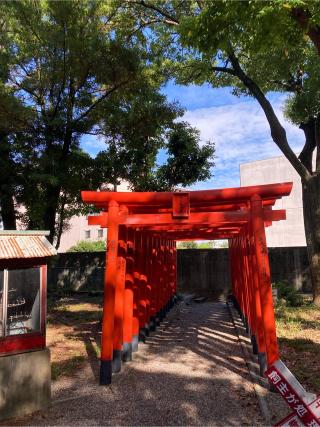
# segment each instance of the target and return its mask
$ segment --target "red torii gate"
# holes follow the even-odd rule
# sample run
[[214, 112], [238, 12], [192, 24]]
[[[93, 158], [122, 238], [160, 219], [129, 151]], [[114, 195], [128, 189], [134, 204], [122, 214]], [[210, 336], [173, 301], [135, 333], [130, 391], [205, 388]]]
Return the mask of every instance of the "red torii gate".
[[133, 352], [138, 350], [138, 340], [143, 340], [159, 323], [174, 303], [176, 291], [176, 240], [229, 239], [233, 297], [242, 315], [252, 340], [253, 349], [258, 355], [262, 375], [279, 357], [273, 306], [269, 264], [264, 227], [286, 218], [285, 210], [272, 210], [275, 201], [291, 193], [292, 183], [284, 183], [215, 190], [180, 192], [136, 192], [82, 191], [83, 201], [102, 209], [100, 214], [87, 217], [89, 225], [99, 225], [104, 228], [108, 227], [101, 349], [100, 385], [111, 384], [112, 372], [120, 372], [122, 362], [131, 360]]

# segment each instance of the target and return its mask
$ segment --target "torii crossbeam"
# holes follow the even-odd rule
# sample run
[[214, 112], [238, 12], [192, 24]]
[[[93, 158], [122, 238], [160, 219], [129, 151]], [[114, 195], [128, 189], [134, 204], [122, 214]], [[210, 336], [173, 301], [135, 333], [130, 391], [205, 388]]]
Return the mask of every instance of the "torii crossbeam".
[[174, 303], [177, 285], [176, 240], [228, 239], [229, 245], [233, 296], [243, 315], [251, 335], [254, 351], [258, 353], [262, 373], [279, 358], [273, 306], [269, 264], [265, 233], [265, 226], [270, 226], [273, 221], [285, 220], [285, 210], [273, 210], [275, 201], [291, 193], [292, 182], [275, 184], [214, 190], [182, 192], [102, 192], [82, 191], [82, 200], [101, 209], [101, 214], [88, 217], [88, 225], [99, 225], [104, 228], [108, 228], [104, 292], [101, 352], [100, 385], [111, 384], [112, 373], [121, 371], [121, 361], [131, 361], [133, 351], [137, 351], [139, 339], [143, 341], [150, 331], [154, 330]]

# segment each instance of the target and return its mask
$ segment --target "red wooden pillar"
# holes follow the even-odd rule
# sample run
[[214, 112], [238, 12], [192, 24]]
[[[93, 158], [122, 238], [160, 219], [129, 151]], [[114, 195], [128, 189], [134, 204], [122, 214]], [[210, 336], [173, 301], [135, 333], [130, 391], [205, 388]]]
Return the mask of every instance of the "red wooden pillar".
[[170, 279], [169, 270], [169, 255], [168, 240], [169, 239], [165, 238], [164, 247], [164, 301], [165, 313], [169, 312], [168, 311], [169, 305], [169, 283]]
[[174, 287], [174, 258], [173, 241], [169, 239], [170, 262], [170, 307], [174, 306], [173, 305]]
[[146, 260], [146, 248], [147, 250], [146, 241], [146, 233], [141, 231], [140, 236], [140, 242], [139, 247], [140, 245], [139, 269], [140, 274], [139, 289], [139, 340], [145, 342], [147, 332], [146, 327], [146, 311], [147, 307], [146, 300], [146, 285], [147, 287], [145, 270]]
[[150, 323], [150, 316], [151, 294], [151, 278], [152, 262], [151, 264], [152, 258], [152, 240], [151, 236], [149, 232], [147, 232], [146, 235], [146, 251], [145, 264], [146, 286], [146, 322], [145, 326], [147, 335], [149, 335]]
[[149, 281], [150, 287], [150, 331], [154, 331], [156, 328], [156, 318], [157, 310], [156, 306], [157, 302], [157, 293], [156, 280], [157, 270], [156, 272], [157, 264], [157, 251], [156, 244], [157, 240], [154, 236], [150, 236], [150, 279]]
[[155, 274], [156, 298], [156, 325], [160, 324], [161, 318], [161, 240], [160, 236], [158, 236], [156, 242], [156, 253]]
[[237, 296], [236, 279], [235, 268], [234, 246], [234, 238], [230, 238], [232, 239], [229, 239], [229, 260], [230, 264], [231, 282], [232, 292], [233, 300], [234, 304], [236, 304]]
[[247, 232], [247, 227], [246, 225], [243, 229], [243, 251], [244, 263], [245, 285], [246, 294], [247, 312], [247, 332], [251, 335], [253, 323], [252, 308], [252, 298], [250, 278], [249, 270], [248, 255], [248, 246], [247, 241], [248, 237]]
[[240, 309], [239, 302], [238, 279], [237, 273], [236, 244], [236, 239], [235, 237], [231, 239], [230, 240], [230, 251], [231, 257], [230, 262], [231, 260], [232, 288], [234, 298], [234, 302], [236, 306], [237, 310], [239, 310]]
[[258, 358], [260, 366], [260, 374], [263, 376], [266, 367], [265, 358], [265, 353], [266, 351], [265, 346], [263, 326], [262, 316], [260, 295], [259, 282], [258, 270], [256, 257], [254, 240], [254, 236], [252, 228], [252, 216], [251, 214], [250, 229], [250, 235], [251, 257], [252, 272], [253, 290], [253, 297], [255, 313], [255, 326], [256, 324], [255, 336], [257, 344]]
[[269, 366], [277, 360], [279, 359], [279, 353], [276, 332], [276, 328], [273, 304], [269, 262], [266, 241], [263, 214], [263, 209], [261, 197], [257, 195], [251, 198], [252, 220], [252, 228], [254, 236], [255, 249], [257, 264], [257, 270], [259, 282], [260, 298], [264, 334], [266, 350], [267, 364]]
[[163, 245], [164, 241], [162, 236], [160, 236], [159, 249], [159, 260], [158, 264], [159, 282], [159, 318], [160, 322], [163, 320], [164, 316], [164, 270], [163, 272], [164, 266], [164, 247]]
[[177, 260], [177, 253], [176, 242], [174, 239], [173, 244], [174, 262], [174, 293], [175, 297], [177, 295], [178, 277]]
[[110, 200], [108, 208], [108, 229], [107, 240], [106, 263], [106, 267], [104, 285], [103, 313], [101, 348], [100, 383], [100, 385], [106, 385], [111, 384], [112, 372], [113, 346], [114, 319], [115, 299], [115, 292], [117, 276], [117, 264], [118, 242], [118, 233], [119, 229], [118, 220], [119, 208], [118, 203]]
[[126, 272], [127, 239], [127, 230], [125, 226], [121, 225], [119, 228], [119, 241], [118, 245], [117, 268], [117, 274], [115, 294], [114, 329], [113, 352], [113, 372], [120, 372], [121, 368], [121, 359], [123, 340], [123, 327], [124, 305], [125, 280]]
[[239, 299], [239, 303], [241, 314], [243, 320], [245, 315], [244, 300], [243, 284], [242, 277], [242, 272], [241, 263], [242, 259], [241, 248], [241, 240], [239, 235], [238, 234], [237, 241], [236, 249], [237, 263], [237, 275], [238, 279]]
[[133, 267], [133, 295], [134, 299], [133, 304], [133, 310], [132, 333], [132, 351], [135, 352], [138, 350], [139, 332], [139, 290], [140, 292], [139, 285], [140, 281], [139, 262], [139, 255], [140, 257], [138, 242], [139, 244], [139, 232], [135, 231], [134, 234], [133, 243], [134, 247], [133, 252], [134, 263]]
[[251, 227], [249, 222], [247, 229], [248, 234], [246, 239], [247, 249], [247, 259], [248, 279], [248, 283], [250, 295], [250, 312], [251, 316], [250, 333], [250, 337], [254, 354], [258, 354], [257, 339], [257, 322], [256, 307], [255, 294], [254, 275], [253, 258], [251, 242], [251, 231], [250, 233]]
[[133, 276], [134, 262], [134, 241], [133, 243], [134, 234], [133, 229], [129, 228], [127, 232], [127, 247], [126, 268], [125, 289], [124, 293], [123, 336], [123, 342], [122, 357], [125, 362], [132, 360], [132, 348], [133, 326], [133, 284], [134, 280]]
[[240, 267], [241, 281], [242, 301], [242, 305], [243, 319], [246, 330], [248, 333], [249, 310], [248, 309], [248, 298], [246, 282], [245, 269], [245, 255], [244, 244], [243, 229], [240, 234]]

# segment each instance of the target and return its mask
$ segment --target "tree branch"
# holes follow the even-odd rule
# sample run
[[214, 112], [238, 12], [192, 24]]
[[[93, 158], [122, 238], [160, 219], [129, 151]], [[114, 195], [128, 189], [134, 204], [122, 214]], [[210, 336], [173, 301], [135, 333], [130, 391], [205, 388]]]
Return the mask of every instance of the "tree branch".
[[165, 18], [166, 18], [164, 22], [170, 25], [178, 25], [179, 23], [179, 21], [174, 17], [164, 10], [159, 8], [153, 4], [147, 3], [143, 0], [138, 1], [140, 2], [134, 2], [146, 8], [153, 10], [158, 13]]
[[313, 25], [310, 21], [311, 15], [309, 11], [310, 10], [305, 10], [300, 7], [296, 7], [291, 10], [291, 14], [292, 16], [309, 37], [310, 39], [313, 43], [317, 50], [319, 55], [320, 55], [320, 27], [317, 25]]
[[302, 129], [305, 135], [305, 144], [299, 156], [301, 163], [308, 169], [311, 174], [313, 170], [312, 163], [312, 155], [316, 147], [315, 130], [315, 119], [311, 118], [308, 122], [300, 124], [299, 128]]
[[237, 75], [234, 69], [226, 67], [214, 67], [216, 66], [212, 67], [212, 69], [214, 72], [218, 72], [227, 73], [234, 76], [238, 76]]
[[112, 87], [112, 88], [105, 92], [106, 93], [99, 98], [85, 111], [81, 114], [77, 118], [73, 120], [73, 123], [75, 123], [81, 120], [87, 116], [93, 109], [111, 94], [118, 89], [128, 83], [128, 81], [123, 81], [125, 82], [119, 83], [119, 84]]
[[307, 181], [312, 177], [308, 170], [299, 160], [289, 145], [287, 139], [286, 133], [278, 119], [271, 105], [259, 87], [250, 77], [245, 74], [240, 65], [238, 60], [233, 51], [229, 52], [230, 61], [236, 74], [235, 74], [240, 80], [249, 90], [256, 99], [262, 108], [268, 121], [270, 127], [272, 139], [292, 165], [303, 180]]

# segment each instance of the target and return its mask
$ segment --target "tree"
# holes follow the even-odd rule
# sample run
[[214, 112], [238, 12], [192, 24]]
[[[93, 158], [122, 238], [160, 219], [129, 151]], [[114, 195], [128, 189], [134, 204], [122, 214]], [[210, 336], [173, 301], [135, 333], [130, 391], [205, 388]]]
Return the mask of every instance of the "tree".
[[[313, 171], [310, 158], [320, 139], [318, 130], [319, 110], [315, 109], [316, 115], [299, 124], [306, 136], [306, 143], [299, 157], [296, 156], [289, 144], [286, 133], [266, 95], [269, 90], [295, 91], [297, 100], [301, 99], [298, 94], [306, 76], [305, 71], [306, 60], [314, 56], [315, 48], [319, 49], [320, 7], [318, 2], [290, 1], [284, 3], [275, 1], [259, 2], [236, 2], [220, 1], [214, 2], [203, 0], [191, 2], [162, 1], [152, 2], [140, 1], [134, 2], [133, 15], [136, 22], [145, 22], [153, 28], [159, 44], [163, 46], [170, 44], [170, 49], [167, 53], [167, 61], [171, 59], [172, 69], [179, 81], [187, 84], [191, 82], [198, 83], [209, 82], [214, 86], [233, 85], [235, 94], [244, 93], [255, 98], [264, 112], [269, 125], [272, 138], [300, 176], [302, 181], [304, 213], [307, 244], [313, 286], [314, 302], [320, 305], [320, 160]], [[317, 106], [316, 94], [309, 92], [309, 104]], [[319, 60], [314, 63], [319, 76]], [[315, 75], [307, 74], [307, 78], [313, 79]], [[320, 153], [317, 149], [318, 158]]]
[[[167, 76], [158, 65], [158, 59], [144, 35], [128, 30], [126, 22], [121, 20], [116, 2], [101, 2], [81, 0], [66, 2], [20, 0], [12, 3], [8, 2], [2, 5], [0, 56], [0, 94], [6, 94], [0, 101], [0, 121], [4, 131], [0, 138], [3, 167], [0, 182], [2, 213], [6, 227], [15, 228], [16, 204], [24, 205], [25, 210], [20, 219], [27, 228], [50, 229], [49, 240], [58, 246], [62, 231], [68, 228], [68, 220], [72, 215], [85, 213], [88, 208], [84, 207], [80, 199], [80, 191], [84, 186], [88, 189], [98, 189], [103, 183], [112, 182], [116, 187], [118, 179], [128, 179], [134, 189], [159, 189], [160, 182], [157, 171], [156, 159], [159, 148], [166, 148], [168, 132], [173, 129], [175, 121], [183, 112], [178, 105], [168, 103], [159, 90]], [[81, 149], [81, 137], [90, 134], [99, 135], [105, 140], [107, 149], [94, 159]], [[210, 166], [195, 144], [195, 155], [198, 159], [200, 168], [207, 170]], [[194, 181], [201, 175], [201, 171], [196, 171]], [[193, 130], [186, 128], [186, 135]], [[209, 170], [203, 173], [210, 176]]]
[[[71, 184], [76, 159], [80, 159], [79, 169], [83, 158], [79, 151], [81, 136], [90, 132], [98, 120], [99, 110], [116, 91], [124, 96], [129, 91], [134, 91], [138, 75], [143, 78], [147, 57], [137, 44], [125, 42], [112, 24], [113, 8], [104, 3], [83, 1], [65, 2], [44, 1], [40, 2], [24, 1], [2, 4], [9, 27], [9, 35], [3, 48], [5, 52], [8, 73], [4, 84], [24, 106], [28, 106], [35, 116], [27, 136], [37, 142], [36, 152], [32, 154], [37, 168], [32, 169], [30, 162], [26, 158], [27, 169], [32, 171], [32, 178], [22, 195], [29, 191], [31, 187], [36, 196], [32, 201], [33, 205], [28, 211], [28, 220], [30, 224], [50, 230], [49, 238], [51, 243], [57, 235], [57, 221], [59, 208], [64, 197], [74, 189], [75, 179]], [[96, 187], [95, 175], [91, 175], [87, 186]]]
[[160, 166], [157, 172], [157, 180], [160, 186], [164, 190], [170, 190], [178, 185], [185, 186], [191, 185], [196, 181], [205, 181], [211, 177], [211, 169], [214, 165], [213, 159], [215, 150], [213, 143], [209, 142], [200, 147], [200, 134], [198, 130], [183, 122], [179, 122], [173, 128], [169, 134], [169, 139], [167, 147], [168, 153], [168, 157], [167, 161], [164, 165]]
[[[112, 182], [115, 190], [121, 180], [126, 180], [134, 191], [168, 191], [180, 186], [187, 186], [201, 180], [206, 180], [212, 176], [214, 149], [214, 144], [209, 142], [202, 146], [198, 131], [185, 122], [175, 122], [183, 113], [183, 109], [177, 104], [167, 102], [165, 96], [153, 87], [145, 85], [130, 100], [126, 100], [125, 104], [108, 105], [109, 110], [103, 123], [101, 134], [104, 136], [108, 149], [99, 153], [96, 160], [104, 166], [103, 173], [105, 182]], [[162, 165], [157, 165], [157, 156], [160, 149], [167, 151], [167, 158]]]
[[91, 241], [81, 240], [83, 241], [80, 241], [75, 245], [70, 248], [69, 248], [67, 252], [104, 252], [106, 249], [106, 245], [105, 240]]

